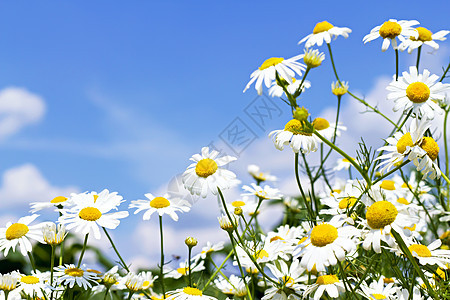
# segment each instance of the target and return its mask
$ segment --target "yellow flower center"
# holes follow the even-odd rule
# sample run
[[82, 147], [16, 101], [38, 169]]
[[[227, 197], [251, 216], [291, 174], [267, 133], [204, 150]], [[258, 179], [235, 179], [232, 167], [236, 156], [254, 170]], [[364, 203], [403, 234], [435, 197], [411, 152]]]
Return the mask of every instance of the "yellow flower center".
[[[435, 278], [438, 276], [439, 278], [444, 279], [445, 279], [446, 275], [445, 269], [444, 271], [442, 268], [437, 268], [436, 273], [436, 274], [433, 274], [433, 278]], [[437, 276], [435, 275], [437, 274]]]
[[40, 282], [39, 278], [38, 278], [34, 276], [24, 276], [21, 278], [21, 282], [25, 283], [26, 284], [36, 284]]
[[177, 268], [177, 272], [183, 275], [185, 275], [187, 273], [188, 269], [189, 268], [184, 267], [186, 268]]
[[428, 41], [432, 41], [432, 32], [427, 29], [423, 27], [417, 27], [419, 28], [414, 28], [418, 31], [419, 35], [417, 39], [416, 38], [411, 36], [410, 39], [414, 41], [420, 41], [424, 42]]
[[233, 207], [240, 207], [245, 205], [245, 202], [238, 200], [236, 201], [234, 201], [231, 203]]
[[143, 289], [147, 289], [147, 288], [151, 287], [151, 282], [147, 280], [146, 279], [143, 283]]
[[302, 122], [296, 119], [292, 119], [286, 124], [284, 130], [287, 131], [288, 131], [296, 135], [299, 135], [312, 136], [312, 133], [306, 132], [305, 132], [303, 127]]
[[64, 269], [64, 273], [69, 276], [76, 277], [82, 277], [84, 275], [84, 271], [82, 269], [76, 268], [69, 268], [65, 270]]
[[408, 247], [408, 248], [411, 253], [414, 252], [420, 257], [430, 257], [432, 256], [430, 250], [426, 247], [428, 246], [418, 244], [414, 244]]
[[338, 236], [338, 233], [337, 228], [332, 225], [324, 223], [316, 226], [312, 229], [310, 240], [311, 238], [311, 243], [315, 246], [319, 247], [323, 247], [335, 241]]
[[218, 169], [218, 165], [217, 164], [214, 160], [209, 158], [207, 158], [200, 160], [197, 164], [195, 170], [196, 174], [200, 177], [206, 178], [211, 175], [215, 173]]
[[316, 284], [323, 285], [333, 284], [339, 282], [339, 280], [337, 276], [335, 275], [321, 275], [323, 276], [319, 276], [316, 281]]
[[385, 284], [394, 283], [394, 279], [385, 277], [383, 280], [383, 281]]
[[277, 240], [285, 240], [281, 237], [279, 236], [275, 236], [271, 238], [270, 241], [271, 242], [273, 242]]
[[351, 207], [356, 204], [357, 198], [353, 197], [345, 197], [347, 198], [343, 198], [339, 203], [339, 209], [345, 209], [349, 207]]
[[261, 250], [257, 252], [255, 256], [256, 256], [257, 259], [262, 259], [266, 257], [268, 258], [269, 256], [268, 252], [266, 250], [262, 249]]
[[379, 33], [382, 38], [386, 38], [393, 39], [399, 35], [401, 33], [402, 29], [400, 25], [397, 22], [387, 21], [386, 20], [379, 30]]
[[272, 66], [274, 66], [284, 61], [284, 58], [280, 57], [273, 57], [264, 61], [262, 65], [259, 68], [259, 70], [264, 70]]
[[437, 143], [435, 142], [433, 138], [429, 137], [424, 137], [420, 146], [421, 148], [427, 152], [427, 154], [430, 158], [433, 161], [437, 159], [439, 152], [439, 147]]
[[393, 190], [397, 189], [395, 187], [395, 182], [392, 180], [383, 180], [380, 186], [380, 188], [387, 190]]
[[285, 286], [289, 286], [287, 285], [291, 286], [295, 283], [293, 278], [289, 276], [283, 276], [283, 278], [282, 279]]
[[93, 207], [87, 207], [80, 210], [79, 215], [80, 218], [87, 221], [95, 221], [99, 219], [102, 215], [102, 214], [97, 208]]
[[373, 229], [381, 229], [390, 224], [394, 222], [398, 214], [397, 210], [393, 204], [387, 201], [378, 201], [371, 205], [368, 209], [366, 214], [366, 218], [369, 226]]
[[155, 197], [154, 199], [150, 201], [150, 206], [157, 209], [166, 207], [170, 206], [170, 203], [166, 198], [162, 197]]
[[64, 202], [68, 199], [66, 197], [62, 196], [58, 196], [56, 197], [50, 201], [51, 203], [55, 204]]
[[11, 225], [10, 225], [6, 231], [6, 238], [7, 240], [11, 240], [20, 238], [28, 233], [29, 229], [27, 225], [19, 223], [15, 223]]
[[405, 134], [398, 140], [398, 141], [396, 145], [397, 149], [397, 151], [401, 154], [402, 154], [406, 151], [406, 147], [408, 146], [410, 147], [414, 146], [410, 133], [409, 132]]
[[326, 129], [330, 127], [330, 124], [326, 119], [318, 117], [319, 118], [314, 119], [313, 124], [312, 122], [313, 127], [317, 130], [322, 130]]
[[202, 291], [196, 288], [189, 287], [185, 287], [183, 290], [184, 293], [189, 295], [196, 296], [202, 296]]
[[385, 295], [381, 294], [372, 294], [373, 297], [378, 300], [387, 299], [387, 297]]
[[335, 26], [326, 21], [324, 21], [316, 24], [313, 30], [313, 34], [316, 34], [327, 31]]
[[397, 202], [401, 204], [408, 205], [409, 205], [408, 199], [407, 201], [405, 198], [401, 197], [397, 199]]
[[425, 83], [421, 82], [414, 82], [410, 84], [409, 84], [406, 90], [406, 94], [409, 100], [415, 103], [422, 103], [428, 100], [430, 95], [430, 90], [429, 88]]

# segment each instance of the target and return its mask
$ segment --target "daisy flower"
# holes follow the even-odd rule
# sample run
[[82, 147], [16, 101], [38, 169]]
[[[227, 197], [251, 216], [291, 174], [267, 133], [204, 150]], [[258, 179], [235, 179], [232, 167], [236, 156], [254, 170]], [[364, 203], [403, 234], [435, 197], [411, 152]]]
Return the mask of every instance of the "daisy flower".
[[43, 238], [45, 242], [49, 245], [57, 245], [61, 244], [64, 240], [68, 233], [69, 232], [66, 232], [65, 226], [61, 224], [56, 225], [55, 223], [47, 223], [49, 224], [45, 224], [42, 228]]
[[317, 151], [318, 147], [316, 138], [311, 134], [313, 133], [312, 128], [308, 128], [300, 121], [296, 119], [291, 119], [285, 126], [284, 130], [276, 130], [269, 133], [269, 137], [271, 137], [275, 145], [278, 150], [283, 150], [285, 145], [289, 144], [294, 152], [297, 153], [300, 151], [305, 154]]
[[348, 91], [349, 85], [349, 83], [344, 81], [338, 82], [340, 81], [336, 81], [331, 83], [331, 90], [333, 94], [337, 96], [341, 96], [345, 95]]
[[420, 264], [425, 265], [437, 265], [445, 270], [447, 268], [446, 264], [450, 263], [450, 250], [438, 249], [442, 246], [442, 242], [439, 238], [433, 242], [427, 246], [421, 244], [411, 243], [407, 243], [408, 248], [412, 255], [418, 259]]
[[[178, 279], [189, 274], [189, 265], [187, 261], [185, 262], [181, 262], [179, 263], [179, 267], [176, 269], [172, 269], [168, 267], [166, 268], [168, 269], [163, 272], [166, 273], [168, 274], [164, 277]], [[191, 261], [191, 273], [202, 271], [205, 269], [204, 265], [204, 261], [201, 261], [196, 264]]]
[[297, 43], [300, 44], [306, 41], [305, 46], [307, 49], [315, 45], [320, 46], [322, 45], [324, 41], [328, 44], [331, 42], [332, 37], [342, 36], [346, 39], [352, 30], [346, 27], [337, 27], [326, 21], [323, 21], [316, 24], [313, 30], [313, 33], [308, 35]]
[[256, 212], [257, 215], [259, 213], [259, 209], [256, 211], [258, 204], [256, 200], [252, 196], [251, 200], [248, 196], [244, 196], [230, 203], [226, 203], [228, 209], [230, 213], [235, 211], [234, 210], [237, 208], [241, 208], [243, 212], [243, 213], [247, 214], [251, 216]]
[[42, 223], [30, 226], [30, 224], [40, 215], [34, 214], [33, 215], [20, 218], [16, 223], [8, 222], [4, 228], [0, 228], [0, 251], [4, 251], [4, 256], [6, 257], [11, 249], [16, 252], [16, 246], [19, 245], [20, 247], [20, 251], [23, 256], [26, 256], [28, 252], [32, 252], [32, 245], [30, 239], [38, 241], [43, 243], [42, 232], [42, 227], [47, 223]]
[[136, 200], [131, 202], [128, 209], [137, 208], [137, 210], [133, 213], [136, 214], [144, 210], [143, 220], [150, 220], [151, 215], [156, 212], [161, 216], [168, 214], [174, 221], [178, 221], [178, 217], [177, 212], [188, 212], [190, 209], [190, 204], [186, 201], [179, 199], [171, 199], [170, 195], [166, 194], [162, 197], [155, 197], [150, 193], [145, 194], [148, 200]]
[[[335, 171], [339, 171], [343, 169], [348, 170], [351, 166], [351, 164], [349, 160], [345, 158], [341, 158], [337, 160], [337, 164], [336, 165], [333, 169]], [[355, 160], [354, 157], [353, 159]]]
[[144, 285], [144, 281], [145, 281], [144, 277], [139, 274], [135, 274], [134, 272], [130, 272], [123, 278], [123, 282], [127, 289], [131, 292], [136, 292], [142, 289]]
[[69, 198], [62, 196], [58, 196], [47, 202], [34, 202], [30, 203], [31, 208], [30, 213], [34, 213], [43, 209], [54, 207], [58, 210], [60, 206], [61, 207], [70, 206], [71, 204], [70, 198]]
[[[271, 272], [275, 277], [275, 281], [279, 281], [278, 282], [282, 289], [285, 287], [295, 290], [299, 290], [300, 286], [300, 283], [308, 279], [308, 276], [302, 276], [306, 270], [300, 266], [299, 260], [293, 260], [289, 268], [285, 261], [279, 259], [279, 266], [271, 263], [267, 264], [267, 266]], [[265, 298], [270, 299], [270, 297], [266, 297], [270, 292], [266, 291]], [[273, 290], [271, 293], [276, 294]], [[275, 290], [279, 290], [277, 287]]]
[[341, 292], [346, 291], [343, 283], [339, 281], [338, 277], [335, 275], [322, 275], [317, 278], [315, 284], [308, 286], [303, 294], [304, 298], [314, 292], [314, 300], [319, 300], [322, 296], [325, 291], [326, 291], [329, 297], [334, 298], [338, 298]]
[[[214, 284], [220, 291], [226, 295], [232, 295], [238, 297], [243, 297], [247, 295], [247, 291], [244, 280], [240, 277], [237, 276], [233, 274], [231, 274], [227, 281], [223, 276], [221, 276], [220, 277], [214, 280]], [[248, 282], [250, 278], [245, 278], [246, 282]]]
[[429, 176], [431, 179], [440, 178], [441, 174], [441, 171], [437, 163], [437, 159], [439, 154], [439, 147], [435, 140], [431, 137], [423, 137], [423, 138], [420, 144], [414, 146], [408, 156], [408, 159], [412, 160], [415, 166], [416, 166], [416, 170], [422, 173], [424, 178], [431, 172]]
[[322, 223], [315, 226], [308, 232], [306, 239], [302, 239], [301, 242], [294, 253], [294, 257], [302, 257], [300, 266], [311, 272], [315, 264], [317, 272], [324, 272], [327, 266], [333, 266], [337, 264], [337, 260], [342, 261], [345, 259], [346, 253], [356, 249], [356, 244], [353, 238], [360, 232], [354, 227], [349, 225], [347, 226], [342, 226], [344, 222], [342, 221], [331, 220], [329, 223]]
[[246, 86], [243, 92], [245, 92], [255, 81], [255, 88], [260, 96], [262, 93], [262, 86], [263, 82], [268, 89], [272, 85], [272, 81], [276, 80], [276, 73], [278, 73], [281, 78], [291, 84], [295, 74], [302, 75], [302, 73], [305, 69], [305, 65], [304, 65], [297, 61], [303, 57], [302, 55], [298, 55], [291, 58], [287, 59], [280, 57], [273, 57], [268, 59], [264, 61], [262, 65], [250, 75], [251, 79]]
[[377, 253], [381, 253], [381, 241], [386, 242], [389, 246], [394, 247], [396, 244], [394, 239], [391, 235], [391, 231], [392, 229], [404, 237], [405, 236], [411, 236], [411, 231], [407, 228], [411, 228], [418, 219], [418, 218], [411, 215], [404, 211], [398, 211], [396, 207], [391, 202], [384, 200], [374, 202], [367, 210], [366, 215], [366, 219], [362, 224], [369, 229], [363, 233], [363, 248], [366, 250], [372, 249]]
[[375, 281], [371, 282], [369, 286], [363, 282], [360, 287], [362, 291], [358, 291], [358, 293], [367, 298], [371, 300], [386, 299], [395, 299], [394, 296], [398, 288], [394, 286], [394, 283], [388, 283], [385, 287], [384, 278], [382, 277], [377, 281]]
[[414, 286], [413, 291], [413, 295], [411, 299], [410, 297], [409, 290], [407, 289], [398, 289], [397, 292], [396, 296], [399, 297], [395, 299], [402, 300], [422, 300], [424, 299], [421, 295], [420, 291], [418, 287]]
[[193, 259], [194, 261], [200, 258], [202, 259], [206, 259], [207, 255], [208, 255], [214, 252], [222, 250], [224, 247], [224, 242], [222, 241], [215, 244], [212, 244], [212, 243], [208, 241], [206, 245], [207, 246], [202, 247], [202, 249], [200, 253], [195, 257]]
[[202, 291], [196, 288], [190, 287], [185, 287], [185, 288], [174, 290], [176, 291], [171, 291], [167, 293], [168, 295], [167, 300], [217, 300], [217, 298], [211, 296], [203, 295]]
[[248, 166], [247, 170], [250, 175], [258, 182], [271, 181], [277, 181], [277, 177], [272, 175], [271, 176], [269, 172], [264, 172], [260, 171], [260, 167], [256, 165], [252, 164]]
[[244, 185], [242, 188], [243, 190], [249, 192], [247, 193], [240, 194], [243, 196], [248, 196], [253, 195], [257, 196], [260, 200], [278, 199], [282, 199], [282, 195], [279, 190], [275, 188], [271, 188], [270, 186], [266, 185], [263, 187], [260, 186], [255, 184], [256, 183], [251, 183], [251, 186]]
[[404, 20], [398, 21], [394, 19], [390, 19], [382, 24], [373, 28], [370, 33], [366, 35], [363, 39], [364, 44], [371, 41], [376, 39], [379, 37], [383, 37], [382, 50], [383, 52], [387, 50], [391, 42], [394, 49], [398, 49], [397, 39], [396, 41], [397, 36], [402, 42], [405, 38], [409, 38], [411, 36], [418, 39], [418, 31], [411, 27], [420, 23], [415, 20], [408, 21]]
[[431, 31], [426, 28], [422, 27], [418, 27], [414, 29], [418, 32], [418, 37], [412, 36], [402, 41], [399, 47], [399, 50], [403, 51], [408, 48], [408, 53], [411, 54], [413, 50], [420, 47], [425, 44], [431, 47], [435, 50], [439, 49], [439, 45], [434, 41], [442, 41], [446, 40], [446, 36], [450, 31], [446, 30], [442, 30], [433, 34]]
[[36, 297], [44, 298], [44, 292], [48, 295], [52, 287], [47, 283], [50, 279], [50, 273], [48, 272], [43, 273], [39, 272], [33, 272], [32, 275], [21, 275], [17, 289], [18, 292], [22, 292], [31, 297], [38, 296]]
[[[308, 80], [304, 80], [303, 83], [299, 80], [293, 77], [292, 79], [292, 83], [288, 84], [286, 88], [289, 94], [294, 95], [300, 87], [301, 82], [302, 84], [300, 91], [302, 92], [306, 89], [310, 88], [311, 84]], [[282, 87], [275, 81], [274, 81], [269, 89], [269, 95], [272, 97], [282, 97], [285, 93]]]
[[378, 160], [383, 160], [377, 165], [377, 169], [378, 168], [382, 167], [381, 172], [389, 171], [392, 167], [400, 165], [403, 161], [405, 157], [409, 155], [414, 145], [419, 145], [422, 143], [424, 134], [431, 125], [431, 123], [425, 118], [420, 119], [416, 118], [410, 124], [409, 131], [405, 128], [403, 131], [404, 133], [397, 131], [394, 136], [386, 139], [387, 145], [379, 148], [377, 151], [383, 151], [387, 153], [375, 159]]
[[92, 284], [97, 284], [97, 273], [88, 270], [84, 264], [78, 268], [73, 264], [66, 264], [66, 265], [55, 267], [54, 270], [55, 270], [54, 275], [58, 284], [61, 284], [68, 287], [73, 288], [75, 284], [80, 287], [86, 290], [92, 288]]
[[205, 198], [209, 191], [215, 195], [218, 193], [218, 187], [222, 190], [227, 189], [234, 185], [237, 176], [232, 172], [223, 168], [226, 165], [231, 162], [236, 160], [236, 158], [231, 156], [226, 156], [218, 157], [219, 152], [214, 150], [210, 152], [208, 147], [203, 147], [200, 154], [193, 155], [190, 159], [193, 163], [187, 167], [187, 169], [182, 176], [182, 180], [185, 188], [192, 194], [200, 195], [201, 197]]
[[316, 49], [304, 49], [303, 61], [304, 61], [308, 68], [315, 68], [321, 65], [321, 64], [325, 58], [325, 54], [321, 52], [320, 52]]
[[126, 211], [114, 212], [108, 213], [112, 209], [117, 210], [117, 206], [121, 203], [123, 198], [115, 193], [110, 193], [106, 189], [99, 194], [91, 193], [81, 193], [72, 198], [73, 200], [73, 205], [71, 208], [61, 210], [62, 215], [58, 219], [59, 223], [66, 225], [67, 230], [72, 230], [73, 228], [75, 232], [79, 232], [84, 235], [92, 232], [97, 240], [101, 238], [99, 226], [114, 230], [120, 223], [120, 219], [125, 218], [130, 214]]
[[20, 275], [18, 272], [14, 271], [9, 273], [4, 274], [0, 274], [0, 290], [7, 292], [10, 292], [16, 289], [18, 282], [19, 284]]
[[[342, 129], [344, 131], [348, 129], [346, 127], [341, 125], [337, 125], [334, 123], [329, 123], [329, 121], [323, 118], [318, 117], [313, 120], [312, 124], [315, 130], [321, 135], [327, 139], [331, 141], [334, 136], [334, 135], [336, 131], [336, 136], [340, 136], [341, 132]], [[322, 142], [319, 138], [318, 141]]]
[[392, 110], [397, 111], [401, 109], [406, 112], [412, 109], [413, 112], [428, 119], [434, 119], [434, 111], [441, 113], [442, 109], [434, 102], [437, 100], [444, 100], [445, 96], [445, 92], [449, 90], [450, 85], [439, 82], [439, 76], [432, 74], [426, 69], [423, 72], [423, 74], [419, 74], [415, 66], [410, 66], [409, 73], [405, 71], [397, 81], [393, 80], [386, 89], [391, 92], [387, 96], [387, 100], [393, 100], [395, 104]]

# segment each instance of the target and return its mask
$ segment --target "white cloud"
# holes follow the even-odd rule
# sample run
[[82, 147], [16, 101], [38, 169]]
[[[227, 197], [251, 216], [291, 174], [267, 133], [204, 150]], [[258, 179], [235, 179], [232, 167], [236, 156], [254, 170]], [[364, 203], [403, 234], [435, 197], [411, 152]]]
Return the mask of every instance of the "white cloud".
[[68, 195], [72, 192], [76, 192], [78, 189], [72, 186], [64, 187], [58, 187], [51, 185], [47, 179], [42, 174], [34, 164], [25, 164], [6, 170], [3, 175], [0, 190], [0, 199], [2, 199], [0, 207], [16, 206], [20, 204], [27, 204], [31, 202], [42, 201], [48, 201], [59, 195]]
[[14, 87], [9, 87], [0, 91], [0, 141], [18, 132], [27, 125], [40, 121], [43, 117], [45, 113], [46, 107], [44, 100], [39, 96], [28, 91], [26, 89]]

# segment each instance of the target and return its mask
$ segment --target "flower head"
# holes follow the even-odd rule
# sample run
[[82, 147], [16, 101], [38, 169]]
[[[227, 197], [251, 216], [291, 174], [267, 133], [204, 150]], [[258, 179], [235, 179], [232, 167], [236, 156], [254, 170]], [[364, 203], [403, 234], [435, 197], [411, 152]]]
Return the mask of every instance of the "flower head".
[[141, 211], [145, 211], [143, 216], [143, 220], [150, 220], [151, 215], [156, 212], [161, 216], [168, 214], [174, 221], [178, 221], [178, 217], [177, 212], [189, 212], [191, 205], [187, 201], [180, 199], [174, 198], [172, 199], [169, 194], [166, 194], [161, 197], [155, 197], [150, 193], [144, 194], [148, 200], [136, 200], [131, 202], [128, 208], [138, 208], [134, 213], [135, 215]]
[[297, 43], [300, 44], [306, 42], [304, 47], [309, 48], [315, 45], [320, 46], [322, 45], [324, 41], [328, 44], [331, 43], [332, 37], [342, 36], [347, 38], [349, 34], [353, 31], [346, 27], [337, 27], [326, 21], [323, 21], [316, 24], [313, 30], [313, 33], [308, 35]]
[[84, 289], [92, 288], [92, 284], [97, 284], [97, 274], [87, 269], [85, 265], [77, 267], [73, 264], [68, 264], [60, 266], [54, 268], [55, 272], [54, 275], [56, 278], [57, 283], [72, 288], [75, 284], [80, 287]]
[[419, 24], [419, 22], [414, 20], [410, 21], [403, 20], [399, 21], [394, 19], [390, 19], [382, 24], [373, 28], [370, 33], [366, 35], [363, 39], [364, 44], [371, 41], [376, 39], [379, 37], [383, 38], [382, 51], [386, 51], [391, 43], [394, 49], [398, 49], [397, 37], [402, 41], [406, 38], [412, 36], [416, 38], [418, 37], [418, 33], [412, 26]]
[[446, 40], [446, 35], [450, 33], [450, 31], [446, 30], [442, 30], [437, 32], [433, 34], [431, 31], [424, 27], [418, 27], [414, 29], [418, 32], [418, 36], [411, 36], [403, 40], [398, 49], [402, 51], [408, 49], [408, 53], [412, 53], [413, 50], [422, 46], [423, 45], [427, 45], [431, 47], [435, 50], [439, 49], [439, 44], [435, 41], [442, 41]]
[[295, 153], [301, 152], [306, 154], [310, 152], [315, 152], [318, 148], [317, 141], [315, 137], [313, 137], [313, 128], [308, 127], [305, 122], [302, 122], [296, 119], [291, 119], [285, 126], [284, 130], [276, 130], [269, 133], [269, 137], [272, 137], [276, 148], [283, 151], [285, 145], [289, 144]]

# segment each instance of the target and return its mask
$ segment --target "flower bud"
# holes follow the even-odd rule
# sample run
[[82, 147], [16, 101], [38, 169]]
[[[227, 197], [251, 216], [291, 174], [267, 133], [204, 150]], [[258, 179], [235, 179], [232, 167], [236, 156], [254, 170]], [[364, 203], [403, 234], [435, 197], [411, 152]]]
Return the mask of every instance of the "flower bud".
[[198, 242], [197, 241], [194, 237], [189, 237], [185, 239], [185, 244], [189, 247], [191, 248], [197, 245]]
[[302, 122], [308, 119], [309, 114], [307, 109], [303, 107], [297, 107], [293, 114], [294, 119], [296, 119]]
[[242, 215], [243, 211], [241, 207], [236, 207], [234, 210], [234, 214], [239, 216]]
[[305, 53], [303, 59], [308, 68], [315, 68], [321, 65], [321, 64], [325, 57], [324, 53], [320, 53], [317, 49], [305, 49], [304, 51]]
[[341, 96], [347, 93], [349, 87], [348, 82], [341, 82], [341, 84], [338, 80], [337, 82], [333, 82], [331, 85], [332, 91], [333, 94], [337, 96]]

